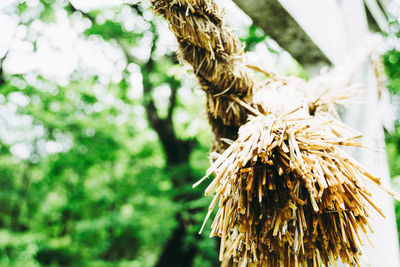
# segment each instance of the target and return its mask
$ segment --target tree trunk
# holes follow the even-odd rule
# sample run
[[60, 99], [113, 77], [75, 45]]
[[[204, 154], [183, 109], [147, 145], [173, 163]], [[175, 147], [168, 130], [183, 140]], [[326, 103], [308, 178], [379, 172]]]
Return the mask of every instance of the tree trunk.
[[[168, 267], [172, 266], [181, 267], [191, 267], [197, 251], [197, 247], [193, 241], [196, 241], [202, 237], [195, 233], [188, 232], [188, 227], [192, 224], [194, 215], [196, 211], [189, 208], [185, 208], [179, 211], [175, 214], [177, 225], [170, 235], [170, 236], [164, 246], [155, 266], [158, 267]], [[188, 185], [193, 183], [194, 178], [188, 166], [187, 167], [190, 153], [186, 153], [185, 147], [176, 147], [178, 151], [184, 151], [182, 155], [177, 155], [179, 152], [172, 155], [173, 159], [168, 159], [167, 155], [167, 162], [173, 162], [177, 164], [176, 160], [178, 157], [182, 161], [180, 165], [172, 165], [167, 168], [171, 171], [173, 184], [179, 193], [174, 197], [174, 201], [182, 203], [189, 202], [200, 197], [200, 193], [194, 192], [186, 193]], [[186, 169], [184, 174], [180, 171], [178, 172], [178, 176], [174, 174], [174, 168], [179, 170]]]
[[[197, 141], [191, 139], [187, 140], [182, 140], [177, 137], [173, 127], [172, 117], [176, 102], [176, 94], [180, 83], [173, 78], [169, 82], [171, 89], [171, 94], [167, 118], [162, 118], [158, 115], [157, 110], [151, 95], [152, 89], [152, 85], [148, 76], [153, 71], [154, 63], [151, 57], [148, 62], [142, 67], [143, 78], [144, 98], [148, 99], [144, 104], [148, 120], [152, 128], [157, 134], [164, 151], [166, 159], [166, 170], [171, 173], [171, 179], [175, 189], [179, 192], [174, 198], [175, 202], [186, 203], [201, 196], [195, 192], [186, 193], [187, 187], [193, 183], [194, 178], [188, 166], [191, 153]], [[171, 266], [182, 267], [191, 267], [197, 251], [197, 248], [193, 241], [188, 243], [188, 235], [192, 235], [189, 239], [194, 240], [199, 239], [198, 234], [194, 235], [188, 232], [188, 227], [190, 224], [194, 211], [189, 210], [189, 207], [179, 211], [174, 215], [177, 221], [177, 226], [172, 232], [168, 240], [165, 244], [155, 266], [158, 267], [167, 267]], [[154, 50], [156, 41], [154, 39], [152, 51]], [[189, 214], [189, 219], [185, 219], [185, 214]], [[153, 33], [157, 32], [153, 24]], [[174, 170], [180, 170], [177, 174]]]
[[185, 247], [185, 238], [187, 234], [185, 223], [180, 212], [177, 212], [176, 219], [178, 223], [177, 227], [175, 228], [166, 244], [165, 243], [164, 248], [155, 266], [155, 267], [186, 266], [192, 266], [195, 255], [197, 250], [195, 244], [189, 244]]

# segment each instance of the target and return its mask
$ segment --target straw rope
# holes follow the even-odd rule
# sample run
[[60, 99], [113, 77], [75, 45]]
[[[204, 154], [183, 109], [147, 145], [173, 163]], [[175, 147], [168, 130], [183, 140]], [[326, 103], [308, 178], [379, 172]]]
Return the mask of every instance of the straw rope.
[[[211, 235], [221, 237], [220, 260], [227, 262], [230, 258], [247, 266], [329, 266], [340, 258], [348, 265], [360, 266], [359, 257], [362, 253], [363, 237], [369, 227], [370, 207], [385, 216], [371, 198], [371, 194], [365, 184], [369, 182], [379, 187], [396, 199], [400, 197], [381, 185], [379, 178], [375, 177], [342, 150], [340, 146], [363, 146], [354, 140], [361, 135], [346, 126], [334, 115], [334, 105], [344, 103], [359, 91], [345, 83], [337, 83], [334, 78], [313, 79], [308, 82], [295, 77], [283, 77], [267, 74], [270, 78], [260, 85], [256, 85], [246, 68], [243, 49], [239, 41], [224, 25], [221, 13], [213, 0], [151, 0], [155, 11], [166, 18], [179, 43], [181, 57], [193, 66], [193, 70], [207, 96], [207, 114], [215, 136], [213, 150], [219, 153], [203, 178], [193, 186], [202, 182], [213, 173], [215, 177], [206, 190], [206, 195], [215, 193], [205, 220], [209, 218], [214, 207], [218, 205], [218, 211], [213, 221]], [[258, 71], [263, 71], [255, 66], [248, 66]], [[228, 138], [232, 142], [222, 142]]]
[[232, 100], [231, 96], [235, 96], [248, 103], [252, 101], [254, 82], [245, 66], [244, 53], [242, 45], [235, 35], [224, 25], [222, 15], [214, 1], [206, 0], [151, 0], [155, 11], [167, 19], [170, 28], [177, 38], [180, 48], [181, 57], [192, 66], [202, 88], [207, 94], [207, 115], [215, 136], [213, 151], [221, 152], [227, 147], [226, 143], [220, 141], [221, 137], [236, 140], [239, 126], [245, 123], [247, 119], [247, 112], [243, 107]]

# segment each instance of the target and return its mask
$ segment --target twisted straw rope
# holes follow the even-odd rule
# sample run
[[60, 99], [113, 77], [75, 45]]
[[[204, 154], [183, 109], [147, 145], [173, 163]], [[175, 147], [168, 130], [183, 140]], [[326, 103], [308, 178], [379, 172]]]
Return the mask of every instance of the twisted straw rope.
[[244, 62], [244, 53], [241, 43], [231, 31], [224, 26], [222, 15], [214, 1], [210, 0], [152, 0], [155, 12], [161, 14], [167, 19], [170, 29], [175, 35], [178, 41], [182, 58], [192, 66], [202, 88], [207, 93], [207, 114], [214, 133], [215, 139], [213, 147], [214, 151], [222, 152], [228, 146], [220, 140], [221, 138], [236, 139], [239, 127], [247, 121], [247, 110], [241, 105], [232, 100], [232, 97], [236, 97], [247, 103], [251, 102], [253, 94], [254, 82], [250, 76]]
[[[303, 102], [300, 107], [306, 109], [297, 120], [291, 119], [291, 123], [281, 120], [299, 109], [283, 114], [277, 113], [275, 117], [259, 115], [253, 118], [242, 128], [238, 139], [238, 129], [247, 122], [248, 112], [260, 113], [273, 102], [259, 104], [257, 97], [253, 100], [255, 82], [251, 79], [244, 62], [244, 52], [238, 39], [224, 26], [221, 13], [213, 0], [151, 0], [155, 10], [166, 18], [179, 43], [182, 58], [192, 65], [202, 87], [207, 94], [207, 113], [215, 135], [214, 151], [223, 152], [227, 145], [218, 140], [225, 138], [236, 140], [213, 164], [202, 181], [211, 173], [215, 173], [216, 177], [206, 190], [207, 195], [215, 189], [216, 193], [206, 216], [206, 220], [219, 199], [219, 210], [212, 224], [212, 234], [221, 237], [220, 258], [226, 265], [232, 258], [252, 266], [328, 266], [339, 258], [348, 264], [358, 267], [362, 241], [358, 234], [367, 230], [369, 213], [367, 203], [381, 213], [371, 198], [371, 194], [364, 185], [364, 181], [370, 180], [392, 196], [400, 199], [397, 195], [382, 186], [379, 179], [368, 173], [364, 168], [340, 151], [338, 145], [360, 146], [352, 141], [356, 136], [347, 136], [347, 130], [341, 124], [322, 112], [319, 117], [313, 116], [317, 105], [324, 105], [321, 97], [305, 106]], [[290, 106], [289, 97], [281, 94], [281, 102]], [[329, 102], [335, 103], [335, 99], [327, 95]], [[337, 100], [342, 99], [343, 95], [337, 94]], [[276, 102], [276, 97], [265, 98]]]

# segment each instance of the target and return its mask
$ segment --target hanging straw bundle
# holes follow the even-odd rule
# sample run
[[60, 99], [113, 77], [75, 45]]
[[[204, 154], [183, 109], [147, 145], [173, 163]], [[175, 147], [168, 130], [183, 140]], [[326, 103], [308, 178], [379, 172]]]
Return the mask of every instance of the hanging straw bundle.
[[214, 173], [215, 177], [206, 190], [206, 194], [215, 193], [205, 220], [209, 218], [214, 208], [218, 203], [218, 212], [212, 224], [211, 236], [221, 236], [220, 260], [230, 259], [247, 264], [261, 266], [328, 266], [340, 257], [345, 263], [358, 266], [362, 243], [361, 232], [366, 233], [369, 228], [368, 219], [371, 207], [383, 215], [381, 211], [373, 201], [366, 187], [367, 180], [379, 186], [395, 197], [394, 193], [382, 186], [379, 179], [373, 176], [342, 150], [340, 146], [361, 146], [355, 139], [361, 136], [340, 122], [333, 108], [358, 92], [344, 82], [339, 84], [332, 79], [315, 79], [309, 82], [296, 78], [283, 78], [266, 72], [270, 78], [260, 85], [253, 81], [245, 62], [242, 46], [235, 36], [224, 26], [222, 16], [213, 0], [152, 0], [155, 11], [166, 18], [179, 43], [181, 57], [192, 66], [202, 88], [207, 93], [207, 114], [215, 136], [213, 150], [217, 156], [205, 176], [195, 186]]
[[[280, 98], [266, 106], [257, 105], [257, 110], [237, 100], [256, 115], [250, 117], [248, 122], [239, 129], [239, 137], [216, 160], [207, 171], [207, 175], [194, 186], [215, 172], [215, 178], [206, 190], [206, 196], [215, 190], [216, 194], [209, 208], [206, 221], [219, 200], [219, 210], [212, 224], [211, 236], [221, 236], [220, 259], [232, 258], [236, 261], [251, 262], [258, 266], [328, 266], [340, 257], [346, 263], [358, 266], [362, 247], [361, 231], [365, 233], [369, 227], [367, 219], [370, 215], [368, 204], [383, 216], [382, 212], [371, 199], [371, 195], [364, 185], [368, 180], [384, 189], [393, 196], [395, 195], [381, 186], [380, 180], [369, 173], [337, 146], [361, 146], [355, 139], [361, 136], [344, 125], [327, 112], [319, 111], [321, 107], [318, 101], [334, 96], [328, 91], [312, 102], [296, 107], [295, 103], [304, 102], [299, 92], [275, 87], [275, 89], [263, 89], [271, 95], [275, 94]], [[344, 100], [344, 94], [338, 94], [336, 98], [330, 98], [332, 102]], [[315, 116], [310, 115], [310, 107], [318, 109]]]

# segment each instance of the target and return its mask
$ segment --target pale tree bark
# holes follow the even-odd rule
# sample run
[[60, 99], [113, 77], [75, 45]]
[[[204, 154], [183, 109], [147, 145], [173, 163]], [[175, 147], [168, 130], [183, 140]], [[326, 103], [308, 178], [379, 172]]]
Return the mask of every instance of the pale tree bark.
[[[311, 42], [320, 49], [334, 65], [340, 65], [356, 57], [358, 50], [364, 47], [368, 33], [368, 27], [363, 0], [347, 0], [343, 1], [329, 0], [278, 0], [274, 1], [240, 0], [234, 0], [269, 36], [272, 32], [272, 27], [268, 25], [275, 13], [264, 9], [268, 6], [266, 2], [279, 3], [290, 14], [290, 18], [281, 18], [281, 14], [277, 14], [276, 22], [294, 19], [297, 23], [309, 37], [309, 39], [304, 38], [301, 42]], [[351, 107], [344, 116], [345, 121], [351, 126], [364, 134], [362, 141], [365, 145], [372, 147], [385, 148], [381, 116], [379, 109], [379, 97], [376, 78], [372, 67], [369, 61], [365, 60], [354, 74], [353, 82], [364, 84], [366, 90], [363, 103]], [[370, 266], [375, 267], [383, 266], [400, 267], [399, 248], [393, 202], [391, 198], [382, 192], [371, 187], [375, 200], [385, 212], [386, 219], [381, 218], [379, 214], [373, 212], [371, 225], [375, 232], [369, 235], [374, 245], [373, 249], [365, 240], [364, 255]], [[380, 152], [369, 150], [356, 150], [351, 152], [356, 159], [366, 166], [375, 174], [381, 177], [384, 184], [390, 185], [390, 178], [385, 151]], [[302, 59], [309, 56], [314, 59], [313, 53], [303, 47], [312, 47], [311, 43], [298, 47], [298, 51], [304, 56], [296, 59], [314, 72], [316, 72], [310, 61]], [[276, 38], [277, 42], [289, 52], [297, 48], [288, 45]], [[293, 30], [282, 27], [279, 32], [274, 34], [283, 35]], [[318, 66], [325, 63], [323, 60], [314, 60], [314, 64]], [[386, 7], [389, 1], [380, 1]], [[292, 40], [296, 45], [299, 40]], [[361, 266], [369, 266], [364, 262]]]

